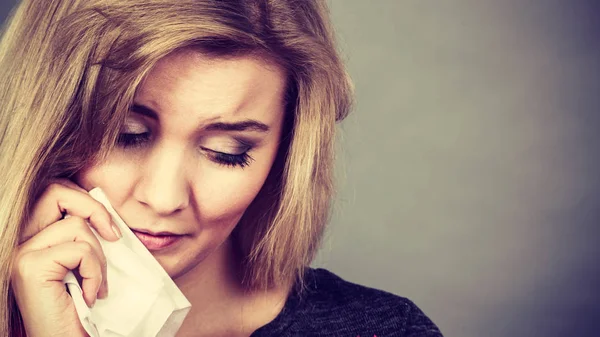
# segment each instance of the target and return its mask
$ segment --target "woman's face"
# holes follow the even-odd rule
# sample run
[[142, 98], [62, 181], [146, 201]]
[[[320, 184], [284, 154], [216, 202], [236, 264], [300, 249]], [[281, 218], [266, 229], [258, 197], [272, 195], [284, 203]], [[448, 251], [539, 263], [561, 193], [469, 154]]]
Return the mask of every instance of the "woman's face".
[[116, 211], [149, 249], [172, 278], [178, 278], [210, 256], [227, 239], [246, 209], [260, 190], [272, 166], [278, 149], [284, 112], [285, 73], [280, 68], [251, 57], [243, 57], [228, 59], [210, 59], [195, 51], [186, 50], [172, 54], [158, 62], [138, 89], [129, 115], [120, 133], [119, 144], [106, 161], [84, 169], [76, 175], [75, 181], [87, 190], [99, 187], [104, 191]]

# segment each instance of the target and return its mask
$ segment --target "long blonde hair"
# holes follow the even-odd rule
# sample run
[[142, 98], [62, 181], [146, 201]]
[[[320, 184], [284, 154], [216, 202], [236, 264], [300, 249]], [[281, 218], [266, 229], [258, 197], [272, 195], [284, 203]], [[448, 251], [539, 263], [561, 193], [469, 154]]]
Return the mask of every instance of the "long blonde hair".
[[332, 174], [335, 122], [343, 119], [351, 108], [352, 86], [335, 47], [334, 37], [324, 0], [127, 0], [24, 0], [12, 14], [4, 29], [0, 47], [0, 170], [5, 178], [0, 186], [0, 290], [5, 300], [0, 309], [0, 336], [18, 328], [9, 324], [17, 309], [10, 295], [11, 256], [17, 244], [20, 228], [27, 220], [36, 199], [51, 179], [71, 176], [91, 162], [102, 160], [111, 150], [139, 83], [159, 59], [180, 48], [196, 48], [207, 55], [225, 57], [252, 53], [278, 63], [286, 69], [288, 77], [286, 128], [278, 157], [264, 186], [232, 234], [243, 261], [243, 283], [249, 289], [265, 289], [297, 278], [301, 281], [305, 269], [314, 258], [328, 218], [333, 190]]

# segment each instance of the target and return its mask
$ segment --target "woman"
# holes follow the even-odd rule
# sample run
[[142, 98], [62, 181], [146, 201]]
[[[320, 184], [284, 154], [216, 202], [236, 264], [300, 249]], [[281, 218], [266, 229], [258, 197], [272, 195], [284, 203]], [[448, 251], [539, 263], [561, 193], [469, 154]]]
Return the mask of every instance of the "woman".
[[107, 240], [119, 240], [120, 232], [113, 230], [107, 210], [86, 193], [95, 187], [101, 187], [116, 210], [185, 294], [193, 306], [177, 336], [441, 336], [438, 329], [410, 300], [347, 282], [325, 270], [308, 268], [315, 255], [327, 220], [332, 192], [333, 143], [335, 124], [349, 113], [352, 87], [337, 53], [324, 1], [263, 0], [129, 1], [110, 0], [28, 0], [21, 3], [6, 28], [0, 49], [1, 94], [0, 139], [0, 169], [7, 177], [0, 191], [1, 248], [3, 305], [0, 325], [1, 335], [54, 336], [85, 336], [61, 279], [71, 269], [79, 272], [87, 305], [107, 296], [104, 255], [88, 224]]

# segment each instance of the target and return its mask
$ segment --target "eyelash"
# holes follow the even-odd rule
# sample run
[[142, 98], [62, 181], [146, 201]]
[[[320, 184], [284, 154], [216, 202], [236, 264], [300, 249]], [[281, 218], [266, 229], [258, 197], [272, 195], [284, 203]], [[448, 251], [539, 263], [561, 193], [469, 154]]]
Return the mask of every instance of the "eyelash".
[[[211, 154], [210, 157], [214, 162], [227, 167], [239, 167], [243, 168], [248, 166], [253, 159], [248, 153], [252, 146], [248, 146], [248, 150], [241, 154], [236, 155], [232, 154], [215, 151], [207, 148], [201, 147], [201, 149]], [[137, 134], [125, 133], [119, 134], [117, 141], [117, 145], [122, 148], [135, 149], [143, 146], [150, 140], [150, 134], [147, 132]]]
[[117, 141], [117, 145], [123, 148], [137, 148], [142, 146], [150, 139], [148, 131], [143, 133], [136, 134], [130, 133], [122, 133], [118, 135]]

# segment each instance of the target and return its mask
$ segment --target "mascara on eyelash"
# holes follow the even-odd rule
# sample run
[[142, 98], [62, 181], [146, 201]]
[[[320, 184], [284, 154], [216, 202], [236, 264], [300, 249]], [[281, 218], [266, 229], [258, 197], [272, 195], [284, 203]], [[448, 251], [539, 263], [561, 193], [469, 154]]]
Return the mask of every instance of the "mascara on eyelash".
[[[253, 147], [250, 145], [246, 145], [243, 153], [237, 154], [232, 154], [221, 152], [207, 148], [201, 147], [204, 151], [210, 152], [212, 160], [221, 165], [229, 167], [234, 167], [238, 166], [242, 168], [247, 167], [253, 159], [248, 153]], [[118, 145], [123, 148], [129, 148], [134, 149], [143, 146], [148, 140], [149, 134], [147, 131], [146, 133], [134, 134], [123, 133], [119, 135], [117, 142]]]

